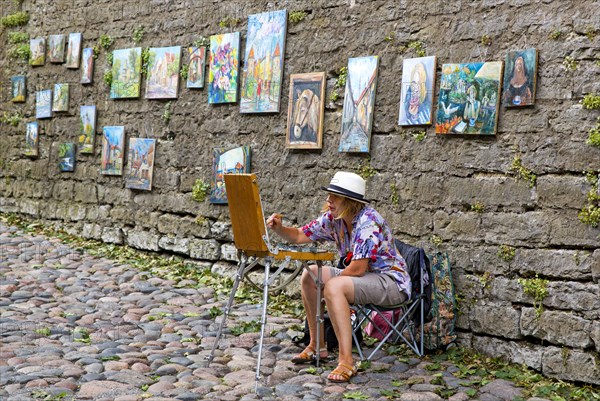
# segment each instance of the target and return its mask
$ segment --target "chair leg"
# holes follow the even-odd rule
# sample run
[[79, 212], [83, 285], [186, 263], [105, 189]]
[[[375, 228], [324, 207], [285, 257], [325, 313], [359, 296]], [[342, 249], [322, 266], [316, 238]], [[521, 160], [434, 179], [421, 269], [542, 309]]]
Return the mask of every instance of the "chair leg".
[[260, 378], [260, 368], [262, 357], [262, 353], [264, 337], [264, 333], [266, 324], [267, 314], [267, 308], [269, 285], [269, 275], [272, 259], [269, 257], [265, 259], [265, 272], [264, 277], [263, 296], [263, 300], [261, 322], [260, 340], [259, 345], [255, 379], [255, 392], [256, 392]]

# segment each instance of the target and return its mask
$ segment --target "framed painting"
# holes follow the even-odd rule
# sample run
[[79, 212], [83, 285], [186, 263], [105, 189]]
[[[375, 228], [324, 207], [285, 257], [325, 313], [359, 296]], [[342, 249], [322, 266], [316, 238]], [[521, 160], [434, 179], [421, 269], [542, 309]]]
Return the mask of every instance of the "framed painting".
[[94, 61], [93, 52], [93, 48], [84, 48], [82, 52], [82, 71], [81, 76], [80, 83], [85, 84], [89, 84], [93, 82]]
[[374, 108], [379, 60], [378, 56], [367, 56], [369, 57], [350, 58], [348, 63], [342, 119], [341, 136], [339, 148], [339, 152], [358, 152], [369, 153]]
[[96, 106], [80, 106], [80, 132], [78, 144], [79, 146], [79, 152], [85, 154], [93, 154], [94, 148], [96, 125]]
[[504, 73], [502, 104], [506, 107], [521, 107], [533, 105], [535, 100], [537, 79], [538, 54], [536, 48], [524, 50], [509, 52], [506, 57]]
[[63, 143], [59, 144], [58, 153], [58, 167], [61, 172], [71, 172], [75, 170], [75, 163], [76, 145], [73, 143]]
[[168, 99], [177, 98], [179, 79], [179, 74], [181, 54], [181, 46], [175, 46], [173, 47], [149, 48], [148, 70], [146, 84], [146, 93], [145, 97], [148, 99]]
[[36, 38], [34, 39], [30, 39], [30, 57], [29, 64], [32, 66], [43, 66], [45, 63], [46, 41], [45, 38]]
[[203, 88], [204, 86], [205, 67], [206, 59], [206, 48], [204, 45], [199, 47], [189, 47], [188, 50], [189, 57], [188, 72], [186, 87], [189, 88]]
[[52, 111], [59, 112], [63, 112], [68, 111], [69, 107], [69, 83], [63, 83], [61, 84], [55, 84], [54, 89], [53, 99], [52, 106]]
[[81, 58], [82, 38], [82, 33], [70, 33], [69, 35], [67, 53], [65, 68], [75, 69], [79, 68], [80, 58]]
[[136, 48], [114, 50], [113, 56], [112, 74], [113, 78], [111, 86], [110, 95], [111, 99], [130, 98], [138, 98], [140, 94], [141, 66], [141, 47]]
[[106, 175], [123, 175], [123, 162], [125, 151], [125, 143], [124, 126], [105, 126], [103, 129], [102, 152], [101, 163], [101, 174]]
[[49, 63], [65, 63], [65, 35], [60, 34], [58, 35], [49, 35], [48, 42], [49, 51], [48, 58]]
[[446, 64], [442, 65], [442, 71], [436, 119], [436, 134], [492, 135], [496, 134], [497, 126], [498, 112], [500, 101], [500, 88], [502, 80], [502, 70], [503, 62], [480, 62], [461, 64]]
[[155, 139], [143, 138], [131, 138], [129, 142], [128, 159], [129, 170], [126, 179], [126, 188], [144, 190], [151, 190], [152, 186], [153, 173], [155, 149]]
[[226, 151], [222, 148], [215, 148], [213, 152], [214, 157], [213, 168], [213, 173], [211, 179], [211, 191], [209, 201], [216, 204], [227, 204], [227, 198], [224, 178], [224, 174], [233, 173], [250, 173], [251, 149], [249, 146], [240, 146]]
[[315, 73], [293, 74], [290, 77], [290, 84], [288, 114], [287, 130], [286, 135], [286, 147], [291, 148], [318, 149], [322, 149], [323, 124], [324, 108], [325, 100], [326, 72], [317, 72]]
[[12, 97], [11, 101], [14, 103], [22, 103], [26, 101], [26, 76], [11, 76]]
[[281, 10], [251, 15], [248, 18], [248, 30], [245, 51], [244, 65], [242, 73], [240, 113], [264, 113], [279, 112], [285, 45], [287, 22], [287, 10]]
[[436, 56], [407, 59], [403, 60], [403, 66], [399, 116], [399, 120], [398, 124], [402, 126], [427, 125], [432, 124], [433, 95], [435, 84]]
[[22, 153], [26, 156], [33, 157], [38, 157], [39, 126], [38, 122], [29, 122], [26, 126], [25, 146], [24, 153]]
[[213, 104], [232, 103], [237, 101], [239, 65], [240, 36], [239, 32], [210, 36], [210, 53], [208, 103]]
[[36, 119], [51, 118], [52, 116], [52, 90], [49, 89], [47, 90], [36, 91]]

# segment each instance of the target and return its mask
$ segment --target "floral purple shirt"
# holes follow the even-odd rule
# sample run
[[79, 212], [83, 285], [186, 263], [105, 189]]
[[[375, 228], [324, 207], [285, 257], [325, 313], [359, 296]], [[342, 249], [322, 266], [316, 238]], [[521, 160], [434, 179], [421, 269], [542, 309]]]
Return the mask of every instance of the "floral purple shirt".
[[[371, 207], [365, 206], [359, 212], [352, 222], [352, 239], [342, 219], [335, 220], [328, 210], [316, 219], [305, 225], [302, 230], [307, 237], [314, 241], [335, 241], [340, 257], [352, 253], [352, 260], [369, 259], [369, 271], [388, 274], [394, 277], [401, 291], [406, 293], [409, 298], [411, 294], [411, 284], [405, 261], [395, 247], [391, 230], [381, 215]], [[393, 265], [401, 271], [392, 270]]]

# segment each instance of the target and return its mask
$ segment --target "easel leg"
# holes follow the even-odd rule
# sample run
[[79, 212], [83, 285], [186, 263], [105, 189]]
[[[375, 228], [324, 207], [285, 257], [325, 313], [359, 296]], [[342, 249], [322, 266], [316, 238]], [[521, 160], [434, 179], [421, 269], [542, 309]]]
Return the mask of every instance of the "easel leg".
[[320, 363], [320, 345], [321, 335], [325, 334], [320, 332], [323, 325], [324, 320], [322, 316], [322, 277], [322, 262], [317, 260], [317, 267], [316, 290], [317, 295], [316, 316], [316, 346], [317, 350], [315, 354], [316, 360], [316, 367], [319, 367]]
[[263, 297], [263, 306], [261, 320], [261, 326], [260, 339], [258, 353], [256, 372], [255, 381], [255, 392], [257, 391], [260, 378], [260, 368], [262, 357], [262, 353], [265, 327], [266, 323], [267, 313], [268, 291], [269, 281], [269, 275], [272, 259], [270, 258], [265, 258], [265, 272], [264, 276]]

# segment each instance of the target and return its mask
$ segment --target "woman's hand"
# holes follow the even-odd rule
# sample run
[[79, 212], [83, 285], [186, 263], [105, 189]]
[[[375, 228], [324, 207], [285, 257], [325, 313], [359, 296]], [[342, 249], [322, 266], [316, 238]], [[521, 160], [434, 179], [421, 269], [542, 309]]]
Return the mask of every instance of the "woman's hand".
[[283, 228], [282, 221], [283, 216], [282, 215], [278, 213], [274, 213], [267, 219], [266, 223], [267, 227], [277, 232], [282, 226]]

